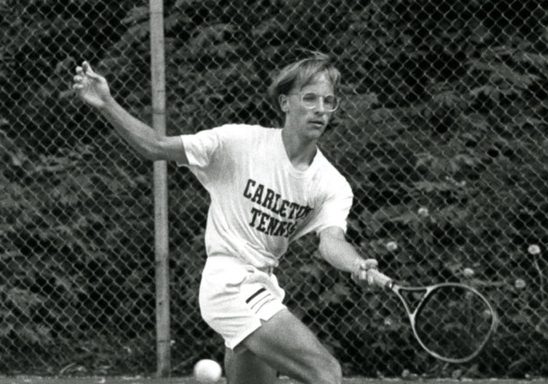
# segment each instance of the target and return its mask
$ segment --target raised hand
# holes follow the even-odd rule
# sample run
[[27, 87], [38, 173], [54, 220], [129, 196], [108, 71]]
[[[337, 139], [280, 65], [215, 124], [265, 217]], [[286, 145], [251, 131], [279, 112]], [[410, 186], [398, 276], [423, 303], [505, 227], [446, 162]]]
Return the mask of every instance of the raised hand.
[[81, 66], [76, 67], [76, 74], [73, 79], [74, 81], [73, 88], [81, 99], [90, 106], [97, 108], [102, 108], [112, 98], [108, 84], [105, 78], [94, 72], [88, 62], [84, 61]]

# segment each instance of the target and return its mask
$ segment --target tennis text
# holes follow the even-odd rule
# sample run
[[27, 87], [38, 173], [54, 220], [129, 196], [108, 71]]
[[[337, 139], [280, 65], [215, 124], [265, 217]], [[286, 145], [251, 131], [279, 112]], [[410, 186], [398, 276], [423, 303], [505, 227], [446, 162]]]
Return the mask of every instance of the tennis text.
[[[297, 229], [298, 222], [310, 214], [312, 208], [282, 198], [280, 194], [249, 178], [243, 193], [244, 197], [266, 209], [264, 210], [259, 208], [253, 207], [251, 211], [251, 215], [250, 226], [268, 235], [288, 237], [292, 235]], [[281, 218], [274, 217], [273, 214]]]

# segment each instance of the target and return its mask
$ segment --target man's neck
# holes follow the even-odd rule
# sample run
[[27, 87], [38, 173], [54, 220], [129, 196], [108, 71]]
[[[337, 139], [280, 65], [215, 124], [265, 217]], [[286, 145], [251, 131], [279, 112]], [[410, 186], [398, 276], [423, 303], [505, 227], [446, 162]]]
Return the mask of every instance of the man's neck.
[[306, 141], [294, 134], [288, 129], [282, 129], [282, 141], [288, 158], [295, 169], [303, 171], [307, 169], [312, 163], [317, 151], [317, 142], [314, 140], [310, 141]]

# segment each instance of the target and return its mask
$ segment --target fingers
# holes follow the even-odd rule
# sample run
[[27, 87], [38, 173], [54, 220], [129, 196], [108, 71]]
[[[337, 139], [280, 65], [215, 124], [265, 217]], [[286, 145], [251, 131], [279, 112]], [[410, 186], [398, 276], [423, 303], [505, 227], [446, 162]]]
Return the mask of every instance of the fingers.
[[77, 67], [76, 70], [77, 76], [76, 74], [73, 78], [73, 83], [72, 88], [75, 90], [79, 90], [84, 88], [84, 76], [82, 73], [82, 69], [81, 67]]
[[82, 64], [82, 72], [87, 76], [94, 79], [101, 79], [101, 76], [95, 73], [92, 69], [90, 65], [87, 61], [84, 61]]
[[377, 269], [378, 265], [378, 263], [376, 259], [364, 259], [360, 261], [359, 267], [360, 271], [362, 271], [366, 272], [371, 269]]
[[75, 70], [76, 74], [73, 78], [73, 82], [72, 89], [77, 90], [81, 90], [85, 88], [89, 83], [89, 79], [102, 81], [102, 77], [94, 72], [88, 62], [84, 61], [81, 66], [77, 66]]
[[82, 81], [87, 77], [94, 79], [100, 80], [102, 77], [93, 71], [91, 67], [87, 61], [84, 61], [81, 66], [77, 66], [75, 71], [76, 75], [74, 77], [74, 81]]
[[362, 264], [363, 265], [363, 269], [367, 270], [372, 269], [376, 269], [378, 266], [378, 261], [375, 259], [365, 259]]
[[79, 90], [84, 88], [86, 84], [86, 77], [83, 73], [83, 71], [81, 67], [77, 67], [76, 69], [76, 73], [77, 73], [73, 78], [73, 84], [72, 88], [76, 90]]
[[367, 273], [367, 283], [371, 286], [387, 287], [391, 285], [392, 283], [392, 279], [376, 270], [377, 269], [370, 269]]
[[372, 269], [377, 269], [378, 265], [378, 263], [376, 259], [358, 259], [356, 262], [354, 269], [354, 276], [359, 280], [367, 280], [367, 272]]

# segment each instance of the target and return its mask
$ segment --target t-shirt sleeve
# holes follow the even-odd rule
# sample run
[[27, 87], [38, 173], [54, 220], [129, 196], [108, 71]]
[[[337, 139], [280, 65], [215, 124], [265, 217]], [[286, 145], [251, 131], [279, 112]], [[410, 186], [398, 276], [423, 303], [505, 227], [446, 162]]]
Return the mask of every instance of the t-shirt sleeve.
[[325, 199], [319, 210], [313, 219], [312, 230], [318, 234], [325, 229], [331, 227], [340, 227], [345, 233], [347, 229], [347, 219], [353, 203], [353, 194], [350, 185], [343, 179], [330, 186]]
[[[213, 155], [220, 145], [220, 138], [218, 132], [218, 128], [214, 129], [204, 130], [194, 134], [181, 135], [180, 139], [182, 142], [188, 162], [188, 168], [195, 168], [206, 169], [211, 162]], [[187, 164], [178, 163], [179, 167]]]
[[314, 188], [319, 191], [317, 196], [318, 202], [311, 216], [300, 230], [295, 235], [294, 240], [312, 232], [317, 234], [329, 227], [340, 227], [345, 233], [347, 229], [347, 221], [349, 213], [353, 203], [353, 193], [350, 185], [343, 176], [336, 172], [328, 173]]
[[241, 152], [241, 148], [245, 148], [249, 140], [249, 126], [234, 124], [231, 124], [201, 131], [194, 134], [184, 135], [180, 135], [188, 162], [188, 164], [178, 163], [179, 166], [187, 166], [192, 173], [196, 176], [203, 185], [207, 188], [214, 183], [223, 183], [231, 174], [233, 170], [232, 167], [239, 152]]

